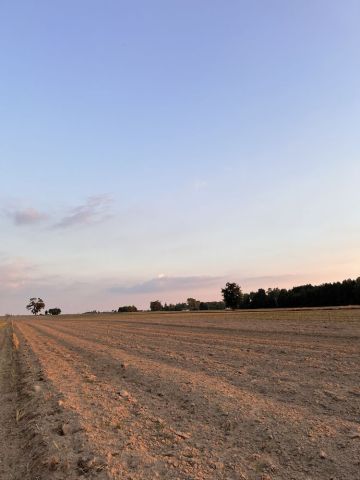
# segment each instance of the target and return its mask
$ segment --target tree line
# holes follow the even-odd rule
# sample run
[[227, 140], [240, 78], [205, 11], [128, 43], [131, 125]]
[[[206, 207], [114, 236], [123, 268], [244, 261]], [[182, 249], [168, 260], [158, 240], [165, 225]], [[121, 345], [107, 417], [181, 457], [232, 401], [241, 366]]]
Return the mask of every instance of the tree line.
[[221, 291], [223, 301], [216, 301], [204, 302], [188, 297], [187, 302], [172, 304], [162, 303], [158, 300], [150, 301], [150, 311], [219, 310], [223, 310], [227, 308], [234, 309], [290, 308], [316, 307], [360, 305], [360, 277], [354, 280], [346, 279], [341, 282], [325, 283], [318, 285], [307, 284], [293, 287], [289, 289], [269, 288], [267, 290], [260, 288], [256, 291], [252, 291], [249, 293], [243, 293], [240, 286], [236, 283], [230, 283], [229, 281]]
[[[315, 285], [309, 284], [298, 286], [288, 289], [270, 288], [266, 290], [261, 288], [255, 292], [245, 293], [243, 294], [237, 284], [228, 283], [222, 291], [223, 296], [227, 307], [232, 308], [256, 309], [259, 308], [292, 308], [360, 305], [360, 277], [354, 280], [350, 279], [343, 280], [342, 282], [324, 283], [320, 285]], [[235, 288], [238, 287], [238, 291], [234, 293]]]
[[[202, 301], [189, 297], [186, 302], [163, 304], [158, 300], [150, 301], [150, 311], [223, 310], [227, 308], [234, 309], [292, 308], [360, 305], [360, 277], [354, 280], [346, 279], [341, 282], [325, 283], [318, 285], [307, 284], [293, 287], [289, 289], [270, 288], [266, 290], [262, 288], [248, 293], [243, 293], [240, 286], [236, 283], [228, 282], [221, 290], [223, 301]], [[35, 315], [45, 308], [45, 303], [41, 298], [33, 297], [25, 307]], [[137, 307], [133, 305], [121, 306], [112, 312], [138, 312]], [[61, 309], [57, 307], [45, 310], [45, 315], [61, 315]], [[95, 311], [87, 313], [101, 313]]]
[[192, 310], [190, 311], [199, 310], [224, 310], [226, 307], [224, 301], [209, 301], [205, 302], [197, 300], [194, 298], [188, 298], [186, 302], [182, 302], [174, 304], [170, 304], [164, 303], [164, 306], [159, 300], [151, 301], [150, 304], [150, 311], [177, 311]]

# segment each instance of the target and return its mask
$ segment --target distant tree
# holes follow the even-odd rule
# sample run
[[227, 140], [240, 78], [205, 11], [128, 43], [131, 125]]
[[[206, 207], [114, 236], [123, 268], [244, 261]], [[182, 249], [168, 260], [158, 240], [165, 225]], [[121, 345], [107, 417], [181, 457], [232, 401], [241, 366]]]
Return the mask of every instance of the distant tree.
[[242, 292], [240, 286], [237, 284], [228, 282], [225, 287], [221, 290], [225, 304], [227, 308], [235, 309], [240, 307], [241, 306], [242, 298]]
[[210, 302], [206, 302], [206, 304], [208, 308], [208, 310], [224, 310], [226, 307], [224, 302], [222, 301], [208, 301]]
[[26, 309], [30, 311], [35, 315], [37, 315], [41, 310], [45, 308], [45, 304], [43, 300], [41, 298], [33, 297], [31, 299], [30, 297], [29, 303], [26, 307]]
[[186, 303], [182, 303], [170, 304], [165, 303], [163, 307], [163, 310], [166, 311], [181, 311], [186, 310], [188, 309], [188, 305]]
[[250, 298], [250, 294], [246, 293], [244, 293], [242, 299], [241, 308], [246, 309], [250, 308], [251, 306]]
[[197, 300], [193, 298], [188, 298], [187, 301], [187, 305], [189, 309], [190, 310], [194, 311], [195, 310], [199, 310], [200, 306], [200, 301]]
[[175, 303], [177, 304], [173, 305], [171, 309], [173, 309], [175, 311], [183, 311], [188, 309], [188, 307], [187, 303]]
[[278, 301], [278, 305], [280, 308], [284, 308], [288, 306], [289, 298], [288, 291], [285, 289], [281, 289], [279, 293]]
[[119, 307], [118, 310], [119, 313], [133, 312], [137, 312], [138, 311], [136, 307], [137, 306], [122, 306], [124, 307]]
[[255, 308], [266, 308], [268, 305], [268, 298], [265, 290], [261, 288], [257, 290], [257, 292], [252, 295], [252, 307]]
[[150, 302], [150, 307], [151, 311], [160, 311], [164, 308], [159, 300], [155, 300]]
[[207, 302], [200, 302], [199, 309], [202, 310], [207, 310], [209, 309], [208, 304]]
[[267, 306], [271, 308], [277, 308], [279, 305], [280, 288], [269, 288], [266, 293], [267, 297]]
[[[61, 314], [61, 309], [56, 307], [57, 308], [50, 308], [48, 311], [49, 314], [52, 315], [57, 315]], [[46, 315], [46, 312], [45, 313]]]
[[356, 304], [360, 304], [360, 277], [358, 277], [355, 282], [354, 291], [354, 299], [353, 303]]

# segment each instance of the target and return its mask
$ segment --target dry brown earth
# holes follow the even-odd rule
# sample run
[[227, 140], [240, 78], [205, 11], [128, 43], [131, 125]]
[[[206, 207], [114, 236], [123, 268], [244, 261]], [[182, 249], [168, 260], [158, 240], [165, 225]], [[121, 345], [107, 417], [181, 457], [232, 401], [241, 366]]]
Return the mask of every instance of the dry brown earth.
[[0, 478], [5, 480], [68, 479], [82, 478], [199, 480], [203, 479], [250, 480], [360, 480], [360, 310], [334, 310], [198, 313], [121, 314], [46, 318], [17, 317], [13, 319], [14, 330], [20, 345], [18, 349], [11, 347], [11, 325], [0, 328], [2, 382], [1, 387], [1, 419], [5, 419], [0, 432], [5, 441], [0, 442]]

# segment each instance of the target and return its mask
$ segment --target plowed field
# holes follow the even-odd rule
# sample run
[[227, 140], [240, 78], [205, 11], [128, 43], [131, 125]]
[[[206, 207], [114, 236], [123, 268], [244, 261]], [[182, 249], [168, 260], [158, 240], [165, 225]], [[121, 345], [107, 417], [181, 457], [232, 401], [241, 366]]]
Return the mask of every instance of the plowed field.
[[[95, 478], [104, 479], [161, 479], [200, 480], [204, 479], [249, 480], [359, 480], [360, 473], [360, 310], [320, 310], [253, 312], [128, 314], [46, 317], [14, 317], [12, 324], [0, 329], [3, 346], [2, 416], [8, 419], [1, 433], [12, 432], [7, 441], [0, 443], [0, 478], [6, 480]], [[12, 327], [20, 346], [10, 346]]]

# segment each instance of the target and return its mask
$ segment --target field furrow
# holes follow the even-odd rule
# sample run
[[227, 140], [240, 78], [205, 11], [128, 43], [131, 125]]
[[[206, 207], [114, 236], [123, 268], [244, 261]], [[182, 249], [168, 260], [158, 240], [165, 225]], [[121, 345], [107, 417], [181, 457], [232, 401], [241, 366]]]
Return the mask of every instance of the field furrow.
[[[132, 316], [72, 317], [20, 319], [15, 323], [20, 339], [29, 346], [43, 370], [47, 380], [62, 399], [62, 407], [74, 415], [81, 428], [84, 445], [90, 445], [97, 459], [91, 475], [106, 475], [116, 480], [125, 478], [137, 480], [148, 478], [178, 479], [185, 480], [216, 479], [239, 480], [282, 479], [306, 480], [310, 478], [342, 480], [358, 479], [360, 396], [356, 380], [359, 370], [359, 319], [341, 315], [337, 322], [327, 316], [314, 318], [314, 336], [308, 334], [310, 318], [300, 324], [298, 320], [252, 318], [220, 315], [216, 324], [214, 315], [164, 315]], [[80, 444], [76, 450], [81, 459], [85, 447]], [[351, 335], [347, 322], [352, 323]]]

